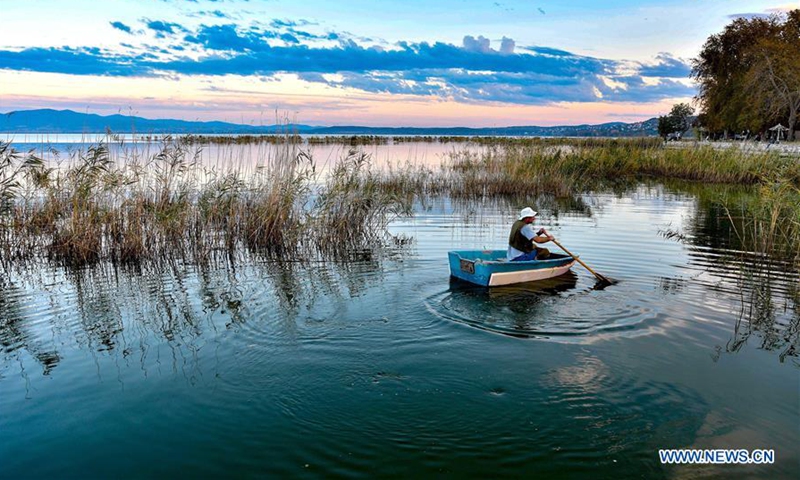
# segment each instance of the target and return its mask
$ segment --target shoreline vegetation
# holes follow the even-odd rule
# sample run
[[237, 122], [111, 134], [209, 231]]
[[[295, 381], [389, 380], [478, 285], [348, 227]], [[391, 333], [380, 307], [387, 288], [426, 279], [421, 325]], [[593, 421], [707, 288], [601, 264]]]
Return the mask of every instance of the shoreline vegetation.
[[[277, 134], [257, 135], [208, 135], [189, 134], [180, 136], [187, 144], [200, 146], [213, 145], [221, 146], [230, 145], [256, 145], [267, 144], [274, 145], [289, 143], [311, 147], [319, 145], [362, 146], [370, 146], [397, 145], [411, 143], [465, 144], [488, 146], [563, 146], [588, 147], [607, 146], [616, 142], [622, 142], [631, 146], [639, 146], [643, 148], [659, 148], [664, 146], [674, 149], [691, 149], [705, 147], [721, 150], [730, 149], [750, 153], [776, 152], [780, 155], [800, 157], [800, 142], [790, 142], [776, 143], [767, 141], [743, 140], [718, 140], [712, 141], [684, 140], [666, 143], [659, 137], [623, 137], [619, 138], [597, 137], [523, 137], [501, 136], [433, 136], [347, 135], [307, 136], [296, 134], [281, 135]], [[151, 136], [143, 136], [138, 139], [147, 142], [160, 142], [163, 137]]]
[[[566, 143], [577, 146], [590, 146], [603, 145], [616, 139], [596, 137], [567, 138], [563, 137], [469, 136], [464, 135], [442, 136], [433, 135], [407, 136], [377, 135], [302, 135], [294, 133], [287, 134], [237, 135], [212, 135], [188, 134], [179, 136], [186, 144], [195, 145], [265, 144], [282, 144], [286, 143], [316, 145], [348, 145], [352, 146], [369, 145], [381, 145], [411, 143], [467, 143], [481, 145], [562, 145]], [[625, 137], [623, 141], [644, 146], [659, 146], [663, 141], [657, 137]], [[142, 141], [159, 142], [163, 137], [147, 135], [139, 137]]]
[[377, 170], [357, 144], [323, 173], [295, 137], [287, 134], [253, 171], [233, 165], [211, 168], [200, 165], [194, 145], [209, 137], [192, 136], [160, 139], [160, 148], [150, 156], [124, 155], [112, 161], [107, 144], [100, 143], [74, 153], [69, 164], [52, 165], [31, 153], [17, 152], [11, 144], [0, 142], [0, 261], [4, 269], [37, 259], [75, 267], [105, 261], [126, 265], [172, 258], [203, 264], [215, 255], [245, 250], [281, 259], [342, 257], [356, 251], [405, 242], [388, 234], [387, 225], [396, 217], [411, 215], [414, 204], [436, 196], [467, 200], [544, 195], [565, 199], [598, 190], [629, 187], [644, 180], [678, 180], [707, 183], [749, 185], [759, 194], [746, 203], [729, 201], [725, 206], [729, 218], [742, 218], [735, 233], [753, 249], [797, 261], [800, 250], [800, 159], [775, 152], [716, 148], [699, 143], [691, 148], [669, 148], [658, 138], [610, 139], [482, 138], [473, 141], [487, 147], [481, 151], [454, 150], [439, 169], [406, 163]]

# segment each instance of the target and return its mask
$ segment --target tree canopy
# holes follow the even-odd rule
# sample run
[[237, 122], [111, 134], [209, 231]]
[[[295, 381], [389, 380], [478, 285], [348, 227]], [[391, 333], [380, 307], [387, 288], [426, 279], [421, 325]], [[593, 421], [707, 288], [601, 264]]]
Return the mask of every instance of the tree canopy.
[[673, 106], [669, 114], [658, 118], [658, 134], [666, 139], [671, 134], [677, 134], [682, 135], [690, 126], [690, 119], [694, 112], [694, 108], [684, 102]]
[[736, 19], [721, 32], [708, 38], [699, 55], [693, 62], [692, 76], [698, 82], [699, 88], [698, 100], [701, 108], [700, 122], [710, 131], [762, 131], [777, 123], [784, 123], [794, 132], [800, 110], [800, 8], [781, 15]]

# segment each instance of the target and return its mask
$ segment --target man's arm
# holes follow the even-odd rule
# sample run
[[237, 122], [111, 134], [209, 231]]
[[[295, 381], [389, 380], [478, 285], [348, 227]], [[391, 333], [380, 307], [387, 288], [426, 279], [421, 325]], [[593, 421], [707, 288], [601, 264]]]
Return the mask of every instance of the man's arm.
[[523, 227], [521, 232], [523, 235], [535, 244], [546, 243], [554, 239], [544, 228], [540, 228], [538, 232], [535, 232], [532, 225], [527, 225]]
[[541, 244], [554, 240], [554, 237], [547, 232], [544, 228], [540, 228], [535, 237], [531, 239], [533, 242]]

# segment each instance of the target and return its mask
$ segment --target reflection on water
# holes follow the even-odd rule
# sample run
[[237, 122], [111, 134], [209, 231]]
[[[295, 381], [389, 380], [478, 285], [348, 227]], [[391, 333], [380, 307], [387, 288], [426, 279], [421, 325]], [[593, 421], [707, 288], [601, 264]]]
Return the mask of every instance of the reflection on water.
[[[588, 279], [582, 287], [577, 286], [577, 274], [571, 271], [563, 275], [549, 280], [505, 287], [479, 288], [452, 280], [449, 292], [434, 295], [427, 300], [430, 311], [441, 318], [513, 337], [542, 339], [572, 343], [591, 343], [616, 336], [632, 337], [660, 331], [657, 312], [637, 302], [626, 303], [624, 297], [613, 291], [614, 287]], [[607, 288], [612, 289], [608, 294], [601, 292]]]
[[0, 280], [0, 345], [4, 355], [17, 349], [22, 348], [27, 349], [31, 357], [38, 362], [42, 370], [42, 375], [47, 376], [57, 367], [61, 359], [53, 344], [37, 337], [31, 330], [29, 319], [25, 312], [24, 292], [13, 284], [7, 284]]
[[15, 282], [0, 283], [0, 345], [6, 367], [30, 357], [41, 365], [44, 375], [49, 375], [61, 360], [60, 346], [128, 359], [134, 356], [144, 371], [158, 351], [156, 345], [165, 346], [174, 360], [172, 368], [177, 371], [180, 363], [198, 368], [198, 352], [224, 330], [239, 330], [249, 322], [273, 336], [291, 336], [297, 332], [292, 322], [316, 308], [318, 302], [330, 305], [345, 303], [382, 283], [387, 272], [402, 257], [402, 250], [377, 252], [365, 251], [355, 252], [348, 258], [328, 262], [304, 260], [278, 261], [254, 257], [236, 260], [223, 256], [202, 265], [166, 264], [163, 268], [119, 267], [105, 264], [79, 269], [48, 269], [15, 274]]
[[[792, 262], [758, 252], [758, 236], [749, 232], [748, 219], [757, 214], [746, 210], [745, 206], [751, 203], [747, 197], [758, 194], [745, 189], [737, 189], [729, 186], [715, 187], [692, 185], [687, 189], [695, 195], [697, 206], [693, 214], [687, 216], [679, 232], [669, 229], [665, 235], [689, 247], [689, 264], [700, 272], [693, 280], [703, 284], [711, 290], [739, 296], [739, 307], [732, 326], [732, 335], [724, 344], [715, 346], [717, 360], [722, 352], [734, 353], [740, 350], [754, 334], [759, 338], [754, 340], [761, 349], [779, 352], [778, 357], [781, 363], [788, 357], [797, 357], [800, 344], [800, 313], [798, 299], [798, 275]], [[725, 204], [741, 206], [741, 210], [731, 212]]]
[[[434, 199], [419, 208], [414, 218], [395, 221], [391, 232], [413, 240], [388, 250], [365, 250], [327, 261], [300, 259], [277, 261], [241, 252], [192, 266], [177, 261], [159, 266], [120, 269], [104, 264], [76, 271], [42, 266], [0, 276], [0, 454], [8, 477], [147, 476], [419, 476], [520, 476], [534, 472], [547, 477], [670, 477], [692, 473], [658, 463], [658, 448], [775, 448], [779, 462], [772, 466], [742, 466], [742, 476], [791, 477], [800, 461], [797, 402], [798, 276], [788, 265], [753, 254], [729, 236], [732, 231], [697, 191], [687, 194], [660, 186], [641, 186], [632, 191], [586, 195], [578, 199], [526, 198], [480, 202]], [[446, 252], [454, 248], [503, 248], [516, 211], [531, 202], [543, 213], [539, 221], [591, 266], [621, 283], [596, 290], [594, 277], [576, 265], [568, 274], [547, 281], [487, 289], [449, 280]], [[678, 227], [685, 241], [666, 240], [660, 231]], [[730, 474], [731, 470], [709, 466], [708, 475]]]
[[597, 456], [612, 455], [630, 451], [631, 445], [651, 443], [654, 448], [658, 448], [659, 438], [670, 437], [672, 442], [683, 444], [691, 443], [709, 409], [708, 405], [697, 392], [661, 382], [636, 380], [625, 375], [616, 374], [600, 359], [589, 356], [578, 356], [572, 365], [556, 368], [547, 373], [542, 380], [542, 385], [550, 391], [548, 403], [557, 409], [561, 407], [566, 410], [565, 415], [581, 420], [585, 425], [582, 434], [603, 443], [605, 451]]
[[[728, 353], [739, 352], [753, 335], [759, 338], [754, 340], [761, 349], [779, 352], [778, 359], [782, 362], [791, 357], [798, 357], [800, 342], [800, 312], [797, 308], [799, 299], [796, 278], [773, 274], [775, 266], [755, 272], [746, 272], [741, 280], [744, 285], [739, 286], [742, 290], [741, 310], [735, 322], [732, 338], [726, 343], [724, 351]], [[721, 347], [717, 347], [718, 352], [722, 351]]]
[[447, 292], [430, 297], [427, 302], [432, 313], [440, 317], [490, 331], [523, 338], [536, 337], [548, 338], [554, 335], [568, 335], [579, 332], [581, 328], [576, 325], [568, 324], [568, 330], [561, 331], [557, 322], [551, 320], [553, 302], [563, 303], [552, 298], [567, 295], [576, 288], [578, 277], [574, 272], [570, 271], [561, 276], [545, 280], [491, 288], [476, 286], [454, 278], [450, 278], [450, 288]]

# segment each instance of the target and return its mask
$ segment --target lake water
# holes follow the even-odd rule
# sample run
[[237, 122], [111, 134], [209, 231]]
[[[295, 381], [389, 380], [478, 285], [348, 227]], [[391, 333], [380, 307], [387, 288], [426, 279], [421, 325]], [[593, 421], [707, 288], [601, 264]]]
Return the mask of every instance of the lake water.
[[[710, 476], [796, 478], [800, 464], [800, 362], [798, 355], [797, 273], [786, 265], [743, 251], [708, 189], [686, 186], [643, 185], [621, 193], [599, 192], [560, 202], [542, 197], [529, 202], [542, 213], [539, 222], [597, 271], [620, 282], [603, 289], [577, 264], [568, 275], [548, 282], [489, 289], [475, 288], [450, 281], [446, 252], [456, 248], [503, 248], [519, 202], [458, 203], [439, 198], [417, 208], [414, 217], [392, 222], [391, 231], [410, 240], [395, 249], [354, 253], [348, 262], [275, 262], [247, 255], [201, 267], [177, 264], [154, 270], [116, 270], [104, 265], [75, 272], [43, 266], [0, 276], [0, 478], [284, 477], [415, 477], [419, 476], [583, 478], [662, 478]], [[659, 448], [774, 448], [774, 465], [665, 466], [659, 463]]]
[[[334, 164], [353, 148], [370, 156], [374, 167], [402, 166], [409, 164], [435, 167], [448, 160], [452, 154], [468, 151], [477, 152], [485, 151], [487, 147], [466, 142], [394, 142], [389, 139], [387, 144], [350, 146], [344, 141], [350, 137], [342, 136], [342, 143], [303, 144], [300, 148], [311, 155], [319, 168], [324, 169]], [[103, 145], [107, 147], [111, 158], [117, 161], [134, 158], [141, 159], [150, 157], [162, 150], [167, 143], [163, 138], [152, 138], [133, 136], [110, 137], [98, 134], [21, 134], [0, 133], [0, 141], [11, 142], [15, 149], [22, 152], [31, 151], [40, 157], [50, 161], [59, 160], [69, 165], [73, 154], [83, 151], [90, 145]], [[225, 169], [234, 168], [244, 171], [264, 164], [267, 160], [283, 153], [287, 147], [270, 143], [248, 144], [199, 144], [191, 144], [187, 149], [190, 156], [194, 156], [200, 165], [212, 168]]]

